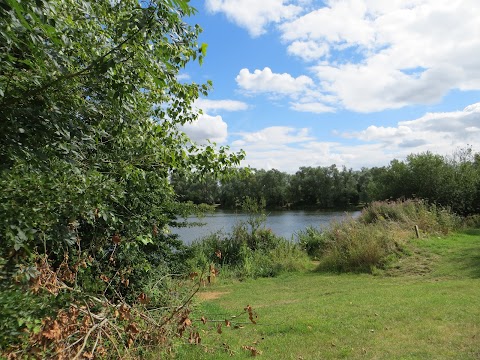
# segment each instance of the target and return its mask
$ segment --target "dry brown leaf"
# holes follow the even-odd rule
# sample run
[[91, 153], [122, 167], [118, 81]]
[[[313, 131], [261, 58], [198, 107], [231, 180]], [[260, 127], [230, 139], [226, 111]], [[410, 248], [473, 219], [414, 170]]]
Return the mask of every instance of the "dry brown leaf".
[[113, 243], [117, 245], [118, 244], [121, 242], [121, 238], [119, 234], [118, 233], [114, 235], [113, 234], [112, 239]]
[[249, 351], [250, 351], [251, 355], [254, 356], [260, 355], [262, 353], [261, 351], [257, 349], [252, 346], [242, 346], [242, 349]]
[[246, 305], [248, 306], [243, 309], [248, 312], [249, 317], [250, 321], [254, 324], [256, 324], [256, 320], [254, 320], [258, 318], [258, 316], [254, 312], [250, 305]]
[[196, 279], [195, 278], [196, 276], [197, 278], [198, 274], [197, 272], [192, 272], [189, 274], [189, 278], [192, 280]]
[[149, 302], [149, 298], [148, 297], [145, 293], [142, 293], [138, 296], [137, 300], [142, 304], [147, 304]]
[[131, 337], [130, 336], [127, 342], [127, 347], [129, 348], [133, 345], [134, 341], [135, 340]]
[[128, 333], [133, 334], [137, 334], [141, 331], [140, 330], [137, 324], [132, 322], [127, 326], [125, 330]]
[[130, 311], [129, 307], [125, 304], [123, 304], [118, 308], [120, 315], [120, 320], [125, 320], [130, 319]]

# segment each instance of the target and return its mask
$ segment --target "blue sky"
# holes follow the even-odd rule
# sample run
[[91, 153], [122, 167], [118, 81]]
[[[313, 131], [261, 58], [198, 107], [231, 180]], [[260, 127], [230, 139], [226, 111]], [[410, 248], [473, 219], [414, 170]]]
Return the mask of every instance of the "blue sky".
[[244, 149], [248, 156], [243, 164], [256, 168], [275, 169], [292, 173], [302, 166], [328, 166], [332, 164], [356, 168], [387, 165], [393, 158], [404, 159], [408, 154], [429, 151], [446, 155], [469, 145], [479, 152], [480, 125], [480, 3], [476, 0], [335, 0], [325, 1], [303, 0], [292, 1], [274, 0], [194, 0], [190, 3], [199, 11], [189, 22], [199, 24], [204, 30], [199, 40], [208, 44], [207, 56], [202, 66], [191, 64], [180, 74], [183, 80], [201, 83], [212, 79], [214, 87], [207, 98], [200, 98], [196, 105], [204, 111], [196, 122], [185, 126], [184, 131], [193, 139], [201, 143], [208, 138], [220, 145], [229, 145], [232, 150]]

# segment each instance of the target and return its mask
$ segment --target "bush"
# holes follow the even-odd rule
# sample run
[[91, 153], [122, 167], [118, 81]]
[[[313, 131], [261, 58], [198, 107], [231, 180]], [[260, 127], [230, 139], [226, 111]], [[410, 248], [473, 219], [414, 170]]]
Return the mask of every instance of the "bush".
[[223, 277], [230, 277], [242, 279], [251, 277], [255, 278], [275, 276], [284, 271], [295, 271], [305, 269], [309, 263], [309, 258], [299, 245], [277, 236], [269, 230], [259, 229], [252, 236], [241, 224], [237, 224], [229, 234], [218, 232], [205, 237], [199, 241], [192, 243], [190, 247], [192, 256], [188, 261], [190, 271], [200, 273], [206, 270], [211, 263], [219, 270]]
[[383, 202], [374, 202], [364, 209], [358, 219], [361, 223], [370, 224], [380, 222], [394, 222], [402, 225], [403, 228], [411, 229], [416, 225], [422, 230], [427, 233], [438, 234], [446, 234], [450, 231], [457, 229], [461, 225], [460, 217], [454, 214], [450, 209], [437, 206], [434, 204], [429, 204], [425, 201], [421, 200], [404, 200], [406, 201]]
[[422, 234], [429, 234], [442, 235], [456, 229], [460, 226], [460, 218], [447, 209], [432, 205], [420, 200], [408, 200], [395, 202], [375, 202], [364, 209], [358, 219], [348, 219], [338, 223], [334, 223], [324, 232], [311, 228], [299, 233], [299, 244], [311, 256], [320, 259], [319, 269], [335, 271], [351, 271], [370, 272], [377, 267], [383, 267], [391, 260], [403, 254], [406, 250], [405, 246], [415, 235], [414, 226], [418, 226]]
[[297, 237], [299, 246], [313, 259], [318, 259], [324, 252], [327, 246], [328, 239], [322, 231], [311, 226], [309, 226], [304, 230], [298, 232]]
[[463, 224], [465, 227], [472, 228], [480, 228], [480, 214], [475, 214], [477, 215], [471, 215], [464, 219]]
[[411, 235], [407, 232], [402, 231], [393, 223], [385, 223], [365, 224], [351, 219], [344, 222], [334, 224], [326, 234], [328, 241], [328, 246], [320, 260], [319, 268], [328, 270], [341, 271], [370, 272], [373, 267], [380, 267], [384, 265], [387, 258], [392, 254], [397, 255], [402, 252], [403, 246]]

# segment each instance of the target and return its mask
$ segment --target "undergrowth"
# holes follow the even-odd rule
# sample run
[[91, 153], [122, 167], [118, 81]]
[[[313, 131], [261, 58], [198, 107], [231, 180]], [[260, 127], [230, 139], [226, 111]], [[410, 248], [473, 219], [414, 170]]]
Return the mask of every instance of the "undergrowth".
[[[241, 225], [237, 225], [231, 233], [225, 234], [220, 232], [209, 235], [192, 244], [191, 248], [192, 256], [188, 261], [189, 267], [193, 273], [199, 273], [204, 269], [213, 267], [221, 274], [222, 278], [235, 278], [239, 279], [275, 276], [282, 272], [304, 270], [309, 266], [310, 260], [306, 253], [297, 244], [277, 236], [267, 229], [259, 229], [253, 234], [254, 242], [251, 238], [251, 234], [243, 230]], [[255, 247], [250, 246], [251, 242], [256, 243]]]
[[269, 229], [264, 228], [266, 217], [263, 212], [264, 204], [246, 197], [242, 207], [248, 214], [247, 220], [238, 222], [229, 233], [218, 232], [209, 235], [190, 245], [191, 256], [187, 263], [192, 273], [199, 273], [208, 268], [210, 273], [216, 275], [216, 271], [221, 273], [223, 278], [235, 278], [239, 279], [275, 276], [282, 272], [303, 270], [309, 267], [310, 260], [305, 251], [297, 244], [276, 235]]
[[447, 209], [428, 204], [420, 200], [407, 200], [392, 202], [375, 202], [366, 207], [357, 219], [350, 218], [343, 221], [334, 223], [327, 229], [323, 231], [313, 228], [309, 228], [299, 234], [299, 244], [310, 256], [319, 260], [319, 270], [346, 272], [373, 272], [378, 268], [384, 268], [388, 263], [409, 251], [407, 245], [410, 240], [416, 236], [415, 227], [418, 227], [420, 237], [430, 235], [445, 235], [461, 226], [461, 219]]

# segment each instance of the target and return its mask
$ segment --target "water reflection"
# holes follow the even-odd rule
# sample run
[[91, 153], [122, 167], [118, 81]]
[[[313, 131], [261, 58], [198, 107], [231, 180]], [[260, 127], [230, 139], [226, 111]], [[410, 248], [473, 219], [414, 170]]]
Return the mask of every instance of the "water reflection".
[[[277, 235], [290, 239], [296, 240], [296, 233], [310, 226], [318, 228], [323, 228], [333, 221], [337, 221], [347, 216], [355, 217], [359, 215], [360, 211], [350, 212], [327, 212], [315, 211], [294, 210], [290, 211], [275, 211], [267, 212], [268, 215], [265, 227], [270, 229]], [[213, 213], [202, 218], [192, 217], [186, 220], [191, 223], [198, 222], [206, 223], [204, 226], [196, 226], [184, 228], [173, 228], [172, 232], [178, 234], [184, 243], [188, 244], [211, 233], [219, 231], [226, 233], [230, 232], [233, 226], [239, 221], [244, 221], [248, 218], [246, 214], [234, 211], [222, 210], [217, 210]]]

